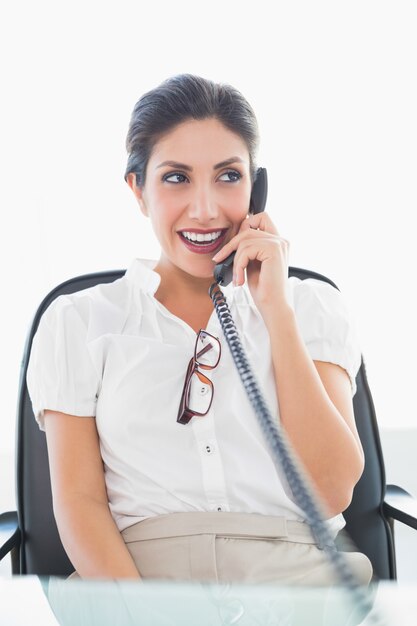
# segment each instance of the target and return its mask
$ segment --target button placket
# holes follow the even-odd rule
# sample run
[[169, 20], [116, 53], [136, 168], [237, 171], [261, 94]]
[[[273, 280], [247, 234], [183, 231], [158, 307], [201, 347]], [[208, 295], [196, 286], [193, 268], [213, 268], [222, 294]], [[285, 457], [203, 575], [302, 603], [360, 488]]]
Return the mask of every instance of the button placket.
[[193, 425], [193, 430], [199, 454], [203, 486], [209, 509], [215, 511], [223, 511], [228, 510], [223, 464], [219, 452], [217, 440], [215, 436], [214, 421], [211, 408], [207, 416], [197, 419]]

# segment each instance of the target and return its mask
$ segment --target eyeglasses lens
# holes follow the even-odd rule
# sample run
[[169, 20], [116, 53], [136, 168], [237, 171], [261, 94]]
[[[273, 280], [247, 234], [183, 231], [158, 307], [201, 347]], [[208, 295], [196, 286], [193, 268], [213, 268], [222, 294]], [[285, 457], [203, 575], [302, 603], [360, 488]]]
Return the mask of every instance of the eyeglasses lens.
[[220, 344], [217, 339], [201, 331], [196, 342], [195, 357], [199, 365], [203, 367], [213, 368], [217, 365], [220, 357]]
[[213, 391], [210, 381], [198, 371], [194, 371], [189, 383], [188, 393], [189, 392], [187, 403], [189, 410], [196, 413], [205, 414], [209, 409]]

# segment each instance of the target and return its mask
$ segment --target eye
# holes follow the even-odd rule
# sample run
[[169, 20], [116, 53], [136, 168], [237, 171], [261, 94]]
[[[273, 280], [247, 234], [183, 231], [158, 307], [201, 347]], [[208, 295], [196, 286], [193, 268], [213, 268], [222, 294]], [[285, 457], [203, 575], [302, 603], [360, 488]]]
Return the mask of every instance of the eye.
[[171, 173], [164, 175], [162, 181], [174, 184], [179, 184], [188, 181], [187, 177], [183, 174], [178, 172], [173, 172], [175, 173]]
[[230, 183], [233, 182], [237, 182], [240, 178], [241, 180], [242, 176], [238, 171], [234, 170], [230, 170], [224, 173], [218, 178], [224, 182], [228, 182]]

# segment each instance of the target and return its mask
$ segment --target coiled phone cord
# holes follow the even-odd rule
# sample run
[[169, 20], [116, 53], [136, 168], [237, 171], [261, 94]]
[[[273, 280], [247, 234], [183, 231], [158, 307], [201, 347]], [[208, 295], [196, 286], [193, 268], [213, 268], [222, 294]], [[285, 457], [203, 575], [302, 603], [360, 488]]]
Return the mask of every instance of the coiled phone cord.
[[[359, 607], [363, 609], [366, 616], [370, 613], [373, 605], [366, 591], [357, 581], [342, 552], [338, 551], [315, 497], [312, 492], [284, 434], [277, 421], [272, 416], [266, 404], [255, 377], [250, 366], [225, 297], [218, 283], [214, 282], [209, 289], [209, 295], [213, 302], [219, 320], [234, 361], [250, 401], [257, 415], [263, 433], [271, 447], [276, 462], [280, 465], [284, 472], [296, 502], [304, 512], [319, 547], [325, 551], [334, 566], [341, 583], [351, 592]], [[381, 624], [379, 615], [374, 613], [369, 616], [374, 624]]]

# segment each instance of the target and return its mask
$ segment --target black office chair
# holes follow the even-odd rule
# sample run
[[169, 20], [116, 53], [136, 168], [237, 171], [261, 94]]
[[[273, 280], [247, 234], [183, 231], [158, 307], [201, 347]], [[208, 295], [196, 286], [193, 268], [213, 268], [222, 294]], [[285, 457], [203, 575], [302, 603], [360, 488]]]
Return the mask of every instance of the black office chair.
[[[11, 553], [12, 574], [30, 574], [42, 576], [67, 576], [74, 570], [60, 541], [53, 514], [49, 467], [45, 433], [40, 431], [34, 417], [26, 385], [26, 373], [33, 338], [42, 315], [51, 302], [58, 296], [85, 289], [97, 284], [111, 282], [123, 276], [125, 270], [119, 270], [79, 276], [64, 282], [49, 293], [38, 308], [28, 335], [22, 363], [17, 416], [17, 511], [0, 514], [0, 560]], [[357, 548], [368, 556], [372, 563], [375, 575], [380, 579], [396, 579], [396, 567], [394, 541], [394, 520], [400, 521], [417, 530], [416, 502], [405, 490], [393, 485], [386, 485], [383, 458], [374, 406], [366, 375], [363, 359], [356, 379], [357, 391], [353, 400], [356, 423], [365, 453], [366, 462], [364, 472], [354, 491], [352, 502], [345, 513], [347, 531]], [[320, 274], [299, 268], [289, 267], [289, 275], [302, 279], [313, 278], [325, 281], [337, 288], [331, 280]]]

